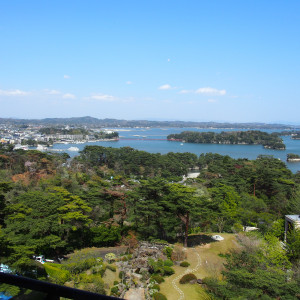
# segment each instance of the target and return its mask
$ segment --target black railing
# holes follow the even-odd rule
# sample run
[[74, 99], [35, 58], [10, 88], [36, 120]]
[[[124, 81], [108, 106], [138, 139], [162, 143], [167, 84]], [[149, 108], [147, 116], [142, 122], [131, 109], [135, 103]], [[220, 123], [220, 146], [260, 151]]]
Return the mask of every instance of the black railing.
[[100, 300], [119, 300], [120, 298], [113, 297], [99, 294], [81, 290], [67, 287], [47, 282], [37, 280], [20, 276], [0, 272], [0, 283], [4, 283], [32, 290], [41, 292], [45, 294], [45, 299], [50, 300], [58, 300], [62, 297], [70, 299], [84, 299], [91, 300], [95, 299]]

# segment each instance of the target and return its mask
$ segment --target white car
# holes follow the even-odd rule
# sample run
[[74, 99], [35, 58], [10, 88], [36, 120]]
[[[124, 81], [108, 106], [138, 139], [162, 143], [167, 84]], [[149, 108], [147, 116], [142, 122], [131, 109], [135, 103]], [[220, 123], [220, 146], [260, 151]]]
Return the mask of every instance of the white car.
[[225, 239], [221, 236], [219, 235], [215, 235], [211, 237], [213, 239], [217, 241], [221, 241]]

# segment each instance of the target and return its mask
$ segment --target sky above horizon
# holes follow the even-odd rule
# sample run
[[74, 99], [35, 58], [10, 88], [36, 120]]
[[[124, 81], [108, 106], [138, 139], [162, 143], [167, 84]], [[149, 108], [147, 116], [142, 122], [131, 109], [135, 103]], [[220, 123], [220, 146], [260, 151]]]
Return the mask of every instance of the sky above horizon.
[[31, 1], [12, 0], [0, 2], [0, 97], [1, 117], [30, 118], [93, 116], [99, 118], [201, 121], [256, 122], [300, 124], [298, 115], [300, 110], [300, 17], [300, 1], [233, 0], [195, 1], [158, 0], [144, 1], [90, 1]]

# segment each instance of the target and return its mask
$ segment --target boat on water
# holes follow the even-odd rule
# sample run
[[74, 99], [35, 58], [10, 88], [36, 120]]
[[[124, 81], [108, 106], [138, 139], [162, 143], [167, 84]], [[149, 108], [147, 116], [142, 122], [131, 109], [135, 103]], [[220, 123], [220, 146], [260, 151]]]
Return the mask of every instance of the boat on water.
[[70, 147], [66, 150], [71, 151], [75, 151], [73, 152], [77, 151], [77, 153], [80, 149], [77, 147]]
[[185, 144], [182, 143], [179, 145], [183, 146]]

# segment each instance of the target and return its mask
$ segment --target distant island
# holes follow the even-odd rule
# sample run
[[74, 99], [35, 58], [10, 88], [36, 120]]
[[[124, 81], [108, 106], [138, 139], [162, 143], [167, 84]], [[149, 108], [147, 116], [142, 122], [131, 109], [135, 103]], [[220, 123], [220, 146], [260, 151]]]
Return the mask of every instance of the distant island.
[[213, 132], [202, 132], [188, 131], [184, 131], [179, 134], [171, 134], [167, 136], [167, 139], [171, 141], [178, 141], [190, 143], [220, 144], [227, 144], [256, 145], [260, 144], [269, 149], [283, 150], [285, 149], [285, 145], [280, 137], [275, 133], [270, 133], [272, 134], [256, 130], [251, 131], [234, 131], [217, 133]]
[[61, 125], [78, 126], [86, 126], [90, 128], [109, 127], [113, 128], [124, 127], [175, 127], [180, 128], [189, 127], [213, 129], [254, 129], [256, 130], [265, 129], [288, 130], [293, 131], [300, 128], [300, 126], [296, 126], [280, 124], [256, 123], [241, 123], [219, 122], [205, 122], [183, 121], [160, 121], [138, 120], [122, 120], [106, 118], [104, 119], [100, 119], [88, 116], [83, 117], [61, 118], [30, 119], [2, 118], [0, 118], [0, 124], [19, 126], [21, 127], [30, 125], [47, 126], [57, 126]]
[[296, 154], [290, 153], [288, 154], [287, 155], [287, 161], [290, 162], [300, 162], [300, 156]]

